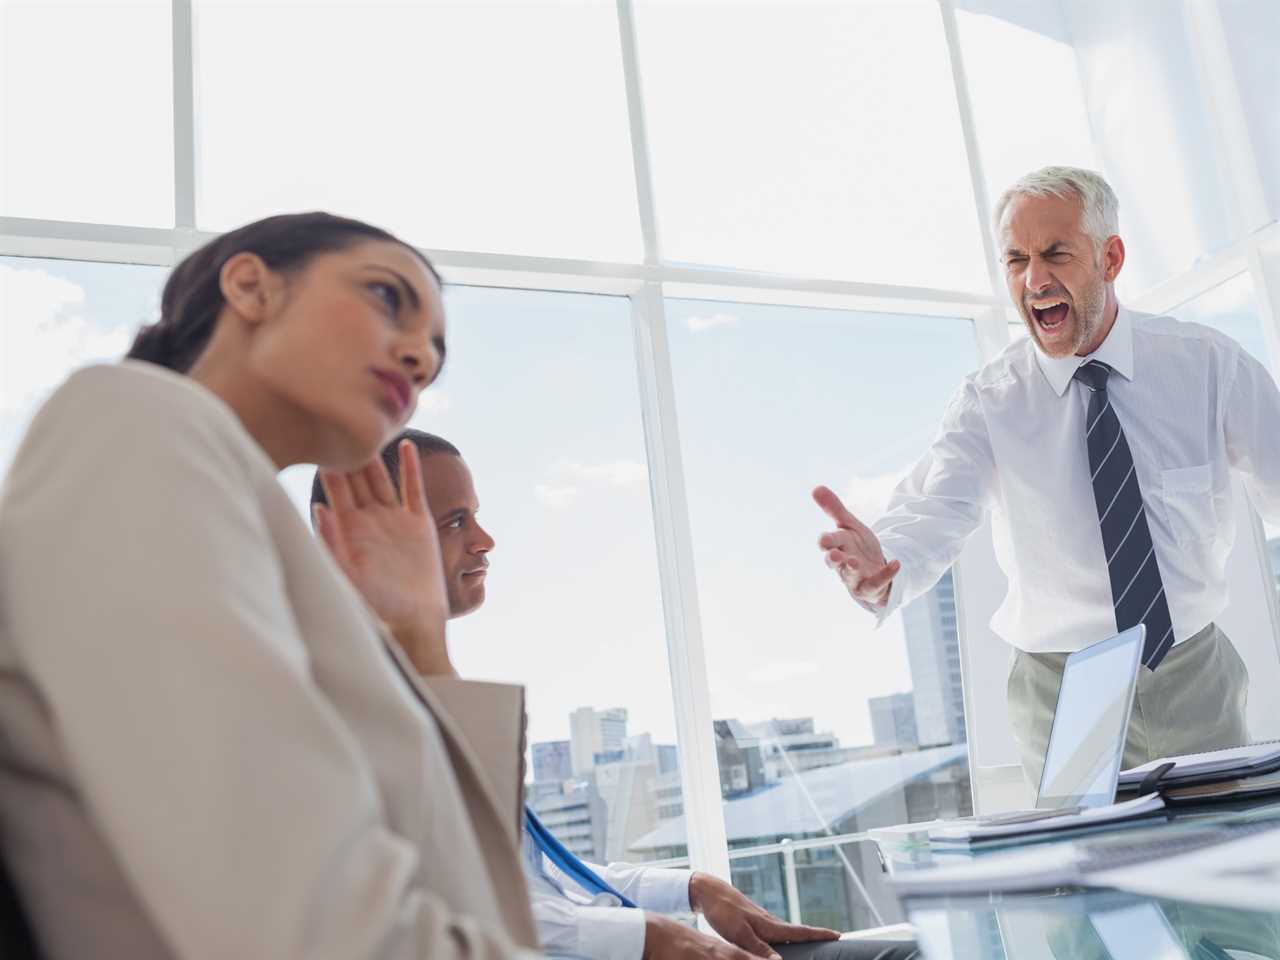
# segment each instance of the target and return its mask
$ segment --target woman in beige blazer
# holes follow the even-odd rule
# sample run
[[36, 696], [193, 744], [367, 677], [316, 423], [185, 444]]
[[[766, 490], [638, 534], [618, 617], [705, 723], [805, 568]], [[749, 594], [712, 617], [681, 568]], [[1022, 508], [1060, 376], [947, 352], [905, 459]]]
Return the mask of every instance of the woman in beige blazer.
[[[35, 416], [0, 493], [0, 847], [48, 960], [196, 958], [494, 958], [520, 955], [537, 944], [514, 841], [519, 798], [498, 796], [477, 755], [432, 691], [418, 683], [377, 621], [305, 526], [276, 480], [277, 470], [299, 461], [358, 471], [403, 424], [444, 360], [444, 321], [438, 276], [424, 258], [383, 231], [322, 213], [264, 220], [218, 238], [176, 267], [164, 291], [160, 322], [140, 333], [128, 361], [75, 373]], [[386, 626], [409, 650], [442, 644], [447, 611], [442, 585]], [[516, 763], [519, 732], [514, 723], [498, 751]], [[433, 531], [425, 501], [410, 502]], [[374, 466], [364, 477], [371, 486], [386, 480]]]

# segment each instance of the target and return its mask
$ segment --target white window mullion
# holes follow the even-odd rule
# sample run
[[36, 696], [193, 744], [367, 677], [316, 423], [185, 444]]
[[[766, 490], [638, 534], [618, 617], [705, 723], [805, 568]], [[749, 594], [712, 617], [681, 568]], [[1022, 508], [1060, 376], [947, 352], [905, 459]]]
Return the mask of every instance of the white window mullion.
[[658, 284], [648, 282], [631, 298], [643, 423], [647, 455], [679, 755], [690, 867], [727, 879], [730, 875], [727, 840], [711, 711], [707, 665], [702, 637], [689, 517], [676, 413], [674, 388], [662, 295]]
[[[693, 564], [692, 543], [676, 414], [674, 388], [665, 321], [665, 304], [661, 283], [646, 281], [631, 298], [644, 432], [647, 453], [679, 756], [690, 867], [729, 880], [730, 866], [710, 703], [710, 693]], [[632, 0], [616, 0], [639, 213], [646, 265], [653, 267], [662, 263], [633, 5]]]
[[[973, 673], [969, 666], [973, 644], [991, 641], [986, 628], [973, 622], [970, 599], [981, 586], [999, 577], [994, 558], [974, 549], [967, 549], [955, 567], [957, 626], [962, 664], [961, 673], [971, 795], [975, 810], [992, 810], [999, 803], [976, 761], [977, 754]], [[993, 297], [1002, 297], [1005, 288], [999, 265], [989, 197], [960, 41], [954, 0], [938, 0], [949, 56], [957, 105], [991, 293]], [[994, 306], [974, 313], [973, 320], [981, 361], [991, 361], [1010, 341], [1006, 309]]]
[[[954, 0], [938, 0], [952, 72], [954, 90], [968, 164], [973, 198], [975, 204], [991, 292], [994, 297], [1002, 297], [1005, 287], [1000, 271], [991, 214], [991, 199], [988, 192], [959, 36]], [[1009, 343], [1007, 312], [998, 308], [976, 312], [973, 317], [981, 356], [984, 362], [991, 359]]]
[[661, 258], [654, 194], [650, 151], [640, 70], [634, 11], [632, 0], [617, 0], [617, 14], [619, 26], [622, 62], [627, 102], [639, 218], [642, 234], [645, 264], [657, 264]]
[[185, 231], [194, 231], [196, 226], [195, 209], [195, 128], [194, 27], [193, 0], [172, 0], [173, 110], [175, 209], [175, 226], [180, 236]]

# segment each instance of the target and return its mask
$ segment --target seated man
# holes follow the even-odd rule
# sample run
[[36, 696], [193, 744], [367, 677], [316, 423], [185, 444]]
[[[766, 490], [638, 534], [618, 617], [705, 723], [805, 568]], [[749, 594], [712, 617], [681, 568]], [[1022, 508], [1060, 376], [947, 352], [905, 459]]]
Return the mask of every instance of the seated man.
[[[748, 960], [752, 956], [781, 959], [771, 944], [790, 944], [780, 948], [789, 960], [812, 956], [813, 960], [903, 960], [916, 954], [914, 944], [904, 939], [838, 941], [836, 931], [786, 923], [772, 916], [725, 881], [705, 873], [617, 863], [602, 867], [584, 863], [561, 845], [526, 807], [524, 862], [542, 947], [551, 955], [606, 960], [705, 956], [725, 960]], [[471, 613], [484, 603], [488, 555], [495, 541], [477, 522], [478, 501], [470, 472], [456, 447], [438, 436], [408, 429], [384, 450], [383, 458], [395, 483], [410, 482], [400, 455], [404, 440], [410, 441], [421, 459], [421, 477], [438, 534], [451, 619]], [[338, 561], [377, 612], [387, 620], [389, 606], [402, 616], [416, 573], [411, 550], [402, 547], [413, 540], [413, 521], [402, 508], [381, 509], [371, 502], [358, 511], [335, 511], [327, 507], [326, 486], [336, 478], [317, 475], [311, 495], [318, 529]], [[455, 674], [446, 648], [405, 651], [423, 674]], [[699, 912], [729, 944], [701, 933], [667, 915]], [[398, 551], [379, 544], [373, 528], [391, 532], [400, 542]]]

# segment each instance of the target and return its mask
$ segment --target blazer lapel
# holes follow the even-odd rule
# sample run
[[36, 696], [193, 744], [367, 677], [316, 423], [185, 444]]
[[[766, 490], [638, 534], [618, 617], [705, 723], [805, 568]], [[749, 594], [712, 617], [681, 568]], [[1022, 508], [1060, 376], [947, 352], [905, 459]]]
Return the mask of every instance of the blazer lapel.
[[[489, 863], [491, 878], [498, 893], [513, 936], [524, 945], [537, 949], [538, 939], [518, 847], [512, 843], [512, 831], [506, 804], [500, 803], [488, 778], [481, 773], [484, 768], [464, 735], [439, 699], [421, 679], [409, 659], [380, 625], [379, 632], [389, 656], [415, 696], [433, 717], [439, 727], [470, 808], [479, 841]], [[518, 750], [519, 736], [512, 747]], [[518, 824], [514, 836], [520, 837]]]

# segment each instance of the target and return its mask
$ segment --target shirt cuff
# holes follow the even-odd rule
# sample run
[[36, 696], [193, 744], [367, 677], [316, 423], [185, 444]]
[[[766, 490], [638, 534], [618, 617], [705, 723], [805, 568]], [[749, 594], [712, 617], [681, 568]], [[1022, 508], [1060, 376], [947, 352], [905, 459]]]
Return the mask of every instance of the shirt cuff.
[[655, 867], [645, 869], [638, 880], [635, 901], [640, 907], [664, 914], [683, 913], [692, 913], [689, 897], [689, 887], [693, 872], [688, 870]]
[[876, 626], [877, 630], [900, 606], [903, 592], [903, 581], [906, 564], [900, 557], [896, 557], [891, 551], [882, 547], [887, 564], [897, 558], [902, 565], [891, 583], [884, 607], [874, 605], [861, 600], [855, 601], [861, 606], [876, 617]]
[[577, 919], [578, 941], [577, 955], [592, 960], [639, 960], [643, 957], [646, 931], [645, 912], [640, 909], [617, 907], [592, 906], [579, 910]]

